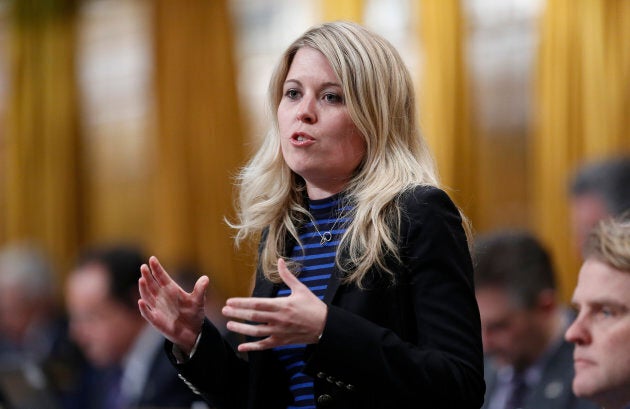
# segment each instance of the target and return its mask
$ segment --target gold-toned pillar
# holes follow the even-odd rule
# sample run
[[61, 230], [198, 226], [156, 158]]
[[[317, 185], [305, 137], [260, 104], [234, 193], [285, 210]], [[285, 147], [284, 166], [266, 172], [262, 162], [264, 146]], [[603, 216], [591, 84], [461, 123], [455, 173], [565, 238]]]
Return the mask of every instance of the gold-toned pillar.
[[193, 264], [198, 267], [200, 273], [208, 274], [214, 286], [226, 295], [245, 294], [248, 290], [254, 261], [250, 254], [241, 255], [235, 252], [232, 237], [234, 233], [224, 222], [224, 217], [232, 214], [233, 200], [233, 178], [243, 160], [244, 144], [243, 126], [239, 109], [231, 18], [225, 0], [193, 0], [182, 2], [155, 0], [155, 82], [157, 101], [157, 126], [155, 170], [156, 193], [147, 205], [155, 211], [155, 233], [152, 239], [152, 252], [168, 265]]
[[422, 78], [419, 85], [420, 123], [424, 134], [435, 156], [442, 182], [455, 201], [474, 222], [475, 169], [473, 165], [474, 159], [474, 135], [471, 117], [469, 87], [469, 82], [465, 57], [465, 27], [462, 7], [459, 0], [421, 0], [420, 5], [420, 35], [423, 57]]
[[581, 261], [570, 237], [567, 184], [570, 176], [578, 164], [586, 160], [630, 151], [630, 138], [628, 132], [630, 105], [630, 43], [628, 39], [630, 20], [630, 2], [613, 0], [588, 0], [577, 2], [570, 0], [547, 0], [542, 22], [537, 79], [534, 132], [532, 136], [531, 153], [533, 172], [532, 192], [535, 228], [552, 252], [558, 268], [561, 291], [565, 301], [571, 297]]
[[75, 34], [77, 1], [69, 0], [10, 1], [9, 105], [5, 131], [5, 162], [3, 167], [0, 197], [4, 203], [2, 207], [1, 241], [6, 242], [27, 240], [38, 243], [48, 252], [60, 271], [65, 271], [75, 256], [79, 241], [81, 213], [80, 200], [78, 110], [75, 65]]
[[364, 0], [323, 0], [323, 11], [324, 21], [346, 20], [360, 23], [363, 21], [364, 5]]

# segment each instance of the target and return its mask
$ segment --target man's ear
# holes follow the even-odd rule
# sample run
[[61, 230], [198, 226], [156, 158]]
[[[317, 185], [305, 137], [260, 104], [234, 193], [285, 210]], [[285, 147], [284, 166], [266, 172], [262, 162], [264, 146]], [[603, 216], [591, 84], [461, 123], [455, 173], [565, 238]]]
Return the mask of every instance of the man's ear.
[[553, 289], [545, 289], [539, 293], [538, 298], [537, 296], [536, 310], [544, 313], [548, 313], [552, 312], [557, 308], [557, 304], [556, 293]]

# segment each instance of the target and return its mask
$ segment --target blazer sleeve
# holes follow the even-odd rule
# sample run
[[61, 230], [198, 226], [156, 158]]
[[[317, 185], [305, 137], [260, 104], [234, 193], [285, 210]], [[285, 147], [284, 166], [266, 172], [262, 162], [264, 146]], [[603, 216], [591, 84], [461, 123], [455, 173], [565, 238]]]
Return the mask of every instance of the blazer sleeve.
[[185, 362], [179, 363], [173, 353], [173, 343], [166, 339], [164, 348], [169, 359], [179, 373], [180, 378], [185, 382], [192, 391], [200, 395], [212, 405], [218, 407], [245, 408], [247, 403], [248, 374], [249, 374], [248, 364], [237, 355], [231, 346], [221, 335], [218, 330], [209, 320], [205, 319], [202, 328], [201, 336], [196, 350], [192, 358]]
[[[395, 403], [398, 408], [418, 407], [419, 402], [429, 408], [479, 408], [482, 404], [485, 389], [479, 313], [474, 293], [471, 259], [459, 212], [447, 195], [439, 189], [428, 187], [419, 187], [401, 195], [400, 261], [389, 264], [395, 274], [394, 295], [387, 296], [377, 305], [366, 305], [365, 299], [370, 298], [372, 304], [378, 303], [379, 290], [351, 288], [340, 289], [334, 302], [329, 307], [326, 324], [320, 343], [309, 346], [307, 368], [313, 376], [337, 380], [342, 384], [351, 385], [356, 393], [371, 394], [376, 401]], [[364, 316], [372, 309], [394, 310], [395, 322], [378, 324]]]

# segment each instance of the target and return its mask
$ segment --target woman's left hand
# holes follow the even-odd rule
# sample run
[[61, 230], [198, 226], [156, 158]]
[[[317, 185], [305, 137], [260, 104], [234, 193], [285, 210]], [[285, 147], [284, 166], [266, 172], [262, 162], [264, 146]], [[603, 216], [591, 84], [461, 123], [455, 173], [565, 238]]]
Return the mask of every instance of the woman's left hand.
[[249, 336], [264, 338], [260, 340], [241, 344], [237, 349], [242, 352], [263, 350], [283, 345], [317, 343], [325, 325], [327, 313], [327, 305], [316, 296], [289, 271], [283, 259], [278, 259], [279, 276], [292, 292], [288, 297], [268, 298], [229, 298], [222, 310], [223, 315], [231, 319], [247, 321], [255, 324], [233, 321], [227, 322], [227, 328], [232, 331]]

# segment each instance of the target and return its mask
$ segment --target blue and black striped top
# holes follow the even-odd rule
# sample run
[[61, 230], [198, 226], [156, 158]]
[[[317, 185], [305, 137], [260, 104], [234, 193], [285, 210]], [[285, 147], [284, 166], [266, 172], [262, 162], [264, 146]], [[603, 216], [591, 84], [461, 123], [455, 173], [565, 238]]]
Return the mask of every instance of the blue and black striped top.
[[[350, 220], [351, 207], [342, 205], [340, 195], [335, 195], [329, 198], [318, 200], [309, 200], [309, 208], [313, 220], [306, 223], [299, 229], [299, 237], [304, 247], [297, 245], [291, 250], [291, 259], [302, 265], [297, 278], [322, 300], [326, 290], [335, 265], [335, 258], [339, 242]], [[305, 344], [289, 345], [274, 348], [274, 352], [285, 368], [290, 381], [290, 388], [293, 400], [287, 409], [308, 408], [315, 409], [313, 385], [313, 379], [303, 373]], [[278, 291], [277, 297], [288, 296], [290, 292], [287, 286], [283, 284]], [[326, 242], [322, 237], [331, 238]]]

